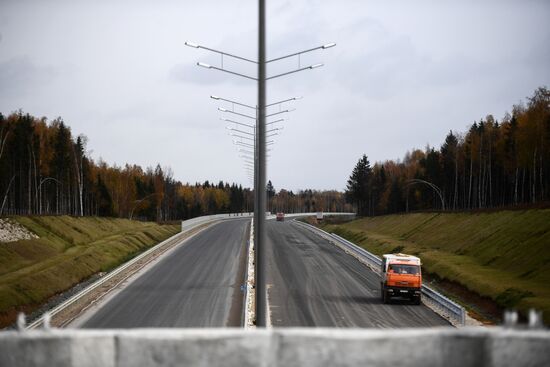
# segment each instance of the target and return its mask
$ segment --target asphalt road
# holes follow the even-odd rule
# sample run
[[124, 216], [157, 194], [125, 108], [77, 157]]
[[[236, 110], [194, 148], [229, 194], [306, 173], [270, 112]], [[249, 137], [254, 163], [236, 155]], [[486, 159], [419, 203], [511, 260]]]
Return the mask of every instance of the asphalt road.
[[392, 304], [382, 304], [380, 297], [380, 277], [357, 260], [326, 240], [288, 220], [284, 222], [267, 221], [267, 282], [268, 300], [272, 326], [299, 327], [367, 327], [382, 328], [407, 327], [449, 326], [449, 323], [424, 305], [418, 306], [396, 301]]
[[240, 326], [243, 306], [243, 294], [240, 288], [244, 281], [246, 249], [250, 219], [223, 221], [210, 227], [191, 238], [142, 274], [104, 304], [79, 327], [86, 328], [124, 328], [147, 327], [209, 327]]

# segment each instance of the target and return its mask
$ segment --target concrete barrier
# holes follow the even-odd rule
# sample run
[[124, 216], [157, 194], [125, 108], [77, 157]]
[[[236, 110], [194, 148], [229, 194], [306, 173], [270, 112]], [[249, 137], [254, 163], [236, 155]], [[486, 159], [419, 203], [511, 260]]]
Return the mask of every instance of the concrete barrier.
[[[221, 214], [202, 216], [186, 220], [181, 222], [182, 231], [186, 231], [204, 223], [222, 220], [227, 220], [251, 217], [255, 214], [252, 212], [246, 212], [244, 213], [239, 213]], [[310, 212], [308, 213], [294, 213], [286, 214], [285, 217], [290, 218], [302, 217], [307, 216], [315, 216], [317, 212]], [[355, 217], [355, 213], [326, 212], [325, 211], [324, 216], [342, 216]], [[276, 217], [268, 212], [266, 212], [266, 219], [273, 219]]]
[[222, 366], [226, 367], [261, 366], [271, 367], [288, 366], [445, 366], [451, 367], [488, 366], [550, 366], [550, 333], [545, 330], [524, 330], [493, 328], [479, 328], [399, 329], [387, 330], [365, 329], [320, 329], [144, 329], [122, 330], [60, 330], [10, 331], [0, 333], [0, 366], [44, 366], [77, 367], [102, 366], [110, 367], [169, 366]]

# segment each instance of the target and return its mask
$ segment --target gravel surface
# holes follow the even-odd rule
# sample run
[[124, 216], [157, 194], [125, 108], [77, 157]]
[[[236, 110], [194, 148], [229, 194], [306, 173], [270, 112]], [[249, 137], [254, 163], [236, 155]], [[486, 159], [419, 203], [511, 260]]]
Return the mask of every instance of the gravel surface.
[[0, 242], [6, 243], [9, 242], [14, 242], [20, 240], [28, 239], [39, 238], [39, 237], [20, 224], [14, 221], [7, 218], [0, 218]]

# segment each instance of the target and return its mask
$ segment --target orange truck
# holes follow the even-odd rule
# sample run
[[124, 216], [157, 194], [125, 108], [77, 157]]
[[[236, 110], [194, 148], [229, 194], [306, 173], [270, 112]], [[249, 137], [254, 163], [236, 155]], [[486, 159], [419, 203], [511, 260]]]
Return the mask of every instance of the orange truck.
[[383, 303], [387, 303], [393, 298], [408, 299], [418, 306], [421, 302], [421, 288], [422, 284], [421, 267], [421, 262], [419, 258], [411, 255], [397, 253], [399, 254], [385, 254], [382, 259], [381, 296]]

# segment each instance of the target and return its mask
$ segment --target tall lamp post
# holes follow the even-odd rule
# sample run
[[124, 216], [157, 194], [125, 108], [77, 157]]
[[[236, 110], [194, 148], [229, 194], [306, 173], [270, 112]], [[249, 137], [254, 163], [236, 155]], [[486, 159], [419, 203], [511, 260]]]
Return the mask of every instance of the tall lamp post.
[[[257, 61], [210, 48], [191, 42], [184, 42], [187, 46], [212, 52], [217, 53], [221, 56], [221, 63], [220, 67], [215, 66], [201, 62], [197, 62], [198, 66], [210, 69], [217, 70], [256, 81], [258, 85], [258, 99], [256, 139], [257, 143], [257, 178], [255, 182], [256, 202], [254, 215], [255, 223], [256, 266], [256, 325], [260, 327], [266, 327], [266, 306], [267, 296], [265, 284], [265, 244], [266, 240], [265, 231], [266, 196], [266, 116], [266, 81], [305, 70], [311, 70], [323, 66], [323, 64], [315, 64], [302, 67], [300, 55], [317, 50], [326, 49], [336, 46], [335, 42], [331, 43], [287, 55], [269, 60], [266, 59], [266, 33], [265, 0], [259, 0], [258, 60]], [[226, 69], [223, 64], [225, 56], [245, 62], [256, 64], [258, 68], [257, 77], [252, 76]], [[298, 68], [282, 73], [270, 76], [266, 76], [266, 64], [286, 59], [291, 57], [298, 57]]]

